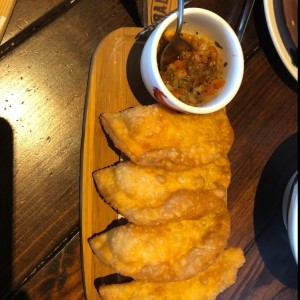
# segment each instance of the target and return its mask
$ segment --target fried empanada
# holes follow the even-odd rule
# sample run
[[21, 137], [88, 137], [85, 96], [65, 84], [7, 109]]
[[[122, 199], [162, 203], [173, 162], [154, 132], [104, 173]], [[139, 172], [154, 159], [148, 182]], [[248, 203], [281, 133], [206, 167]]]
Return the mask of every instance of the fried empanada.
[[222, 161], [227, 159], [227, 155], [232, 145], [234, 136], [233, 131], [227, 116], [223, 109], [209, 114], [199, 115], [179, 113], [157, 104], [146, 106], [138, 106], [115, 113], [103, 113], [100, 117], [101, 122], [105, 130], [112, 140], [117, 148], [126, 154], [131, 160], [137, 164], [145, 166], [153, 166], [163, 168], [170, 170], [183, 170], [214, 162]]
[[217, 296], [228, 287], [235, 283], [238, 270], [245, 262], [245, 258], [243, 252], [240, 248], [229, 248], [224, 251], [209, 268], [190, 279], [182, 281], [165, 283], [159, 283], [135, 281], [128, 283], [116, 284], [100, 286], [99, 291], [102, 300], [147, 300], [151, 299], [156, 300], [160, 299], [169, 300], [211, 300], [216, 299]]
[[226, 164], [222, 166], [211, 164], [183, 171], [174, 172], [158, 168], [139, 166], [131, 162], [125, 162], [93, 172], [93, 177], [98, 190], [104, 200], [131, 222], [140, 225], [154, 225], [183, 220], [189, 220], [199, 218], [215, 210], [218, 206], [220, 201], [226, 201], [226, 190], [230, 182], [230, 174], [229, 160]]
[[155, 282], [165, 282], [182, 280], [190, 278], [204, 270], [213, 263], [218, 255], [223, 251], [226, 246], [230, 231], [230, 216], [226, 205], [222, 200], [214, 213], [209, 214], [198, 220], [185, 220], [178, 222], [174, 222], [163, 225], [151, 226], [140, 226], [130, 223], [122, 226], [116, 227], [108, 231], [93, 237], [89, 240], [90, 246], [97, 257], [105, 264], [115, 269], [117, 273], [139, 280]]

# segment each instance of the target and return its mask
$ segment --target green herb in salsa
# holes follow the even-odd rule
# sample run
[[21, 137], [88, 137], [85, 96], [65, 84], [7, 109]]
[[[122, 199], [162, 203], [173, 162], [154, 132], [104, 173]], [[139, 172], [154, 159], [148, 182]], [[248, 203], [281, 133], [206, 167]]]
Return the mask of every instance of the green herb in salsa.
[[[183, 37], [191, 43], [192, 47], [192, 51], [185, 51], [181, 52], [177, 60], [169, 65], [166, 71], [160, 71], [160, 74], [167, 87], [174, 96], [186, 104], [194, 106], [199, 106], [209, 101], [218, 94], [225, 83], [224, 76], [224, 69], [226, 65], [221, 52], [222, 48], [219, 43], [218, 43], [198, 34], [192, 35], [184, 33]], [[171, 36], [169, 32], [167, 36]]]

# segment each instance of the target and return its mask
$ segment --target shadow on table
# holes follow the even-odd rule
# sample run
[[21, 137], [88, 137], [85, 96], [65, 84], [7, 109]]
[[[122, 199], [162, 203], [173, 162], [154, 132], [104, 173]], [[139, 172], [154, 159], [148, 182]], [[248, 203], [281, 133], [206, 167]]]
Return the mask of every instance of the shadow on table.
[[150, 95], [150, 94], [146, 88], [144, 83], [142, 79], [140, 68], [140, 62], [143, 48], [146, 42], [147, 36], [142, 36], [137, 38], [130, 51], [128, 55], [126, 70], [128, 83], [132, 92], [141, 105], [150, 105], [158, 102]]
[[124, 7], [127, 11], [134, 21], [136, 26], [139, 27], [143, 27], [142, 21], [141, 18], [137, 5], [136, 0], [122, 0], [120, 1]]
[[298, 167], [298, 134], [294, 134], [281, 144], [274, 152], [264, 169], [259, 183], [254, 206], [254, 226], [257, 246], [268, 270], [281, 282], [289, 288], [298, 289], [298, 267], [294, 259], [289, 243], [288, 234], [283, 222], [282, 211], [282, 204], [283, 196], [287, 183]]
[[[0, 299], [9, 299], [7, 295], [11, 292], [12, 286], [12, 255], [13, 247], [12, 249], [13, 235], [13, 132], [9, 123], [4, 119], [0, 117], [0, 235], [2, 242], [0, 248]], [[28, 299], [24, 293], [20, 293], [21, 298], [17, 297], [19, 299]]]

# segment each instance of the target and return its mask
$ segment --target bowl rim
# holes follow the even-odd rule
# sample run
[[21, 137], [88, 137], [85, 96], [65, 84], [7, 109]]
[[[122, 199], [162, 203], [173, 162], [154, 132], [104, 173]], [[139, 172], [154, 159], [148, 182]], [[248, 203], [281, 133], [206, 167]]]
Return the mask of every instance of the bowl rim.
[[206, 113], [210, 113], [218, 110], [226, 106], [235, 96], [241, 84], [244, 71], [244, 58], [240, 42], [232, 28], [221, 16], [209, 10], [201, 8], [184, 8], [184, 16], [187, 16], [197, 14], [213, 19], [220, 25], [230, 38], [232, 48], [236, 50], [235, 56], [238, 68], [236, 69], [235, 80], [233, 86], [225, 96], [221, 95], [201, 106], [192, 106], [185, 103], [175, 97], [169, 90], [164, 83], [160, 75], [157, 62], [157, 47], [163, 33], [167, 28], [171, 24], [177, 19], [177, 12], [175, 12], [162, 21], [153, 32], [152, 43], [153, 51], [150, 52], [150, 58], [153, 68], [154, 76], [156, 79], [159, 86], [158, 87], [166, 97], [170, 100], [169, 102], [174, 104], [179, 110], [186, 112], [199, 114]]
[[298, 169], [291, 177], [286, 187], [283, 198], [282, 210], [283, 216], [283, 221], [288, 233], [291, 249], [295, 259], [295, 260], [298, 265]]

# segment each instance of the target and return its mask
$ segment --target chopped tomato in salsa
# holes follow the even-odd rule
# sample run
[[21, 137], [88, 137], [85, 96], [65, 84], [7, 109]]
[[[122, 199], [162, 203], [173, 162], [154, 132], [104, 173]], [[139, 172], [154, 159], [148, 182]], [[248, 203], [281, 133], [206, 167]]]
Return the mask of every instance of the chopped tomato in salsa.
[[[183, 37], [191, 43], [192, 47], [192, 51], [182, 51], [179, 56], [178, 59], [169, 65], [166, 71], [160, 71], [160, 74], [167, 87], [174, 96], [186, 104], [194, 106], [199, 106], [209, 101], [218, 94], [225, 83], [224, 76], [224, 69], [226, 65], [221, 52], [221, 47], [218, 43], [198, 34], [192, 35], [184, 33]], [[162, 40], [160, 47], [163, 47], [162, 44], [167, 42]], [[168, 40], [170, 35], [168, 32]]]

